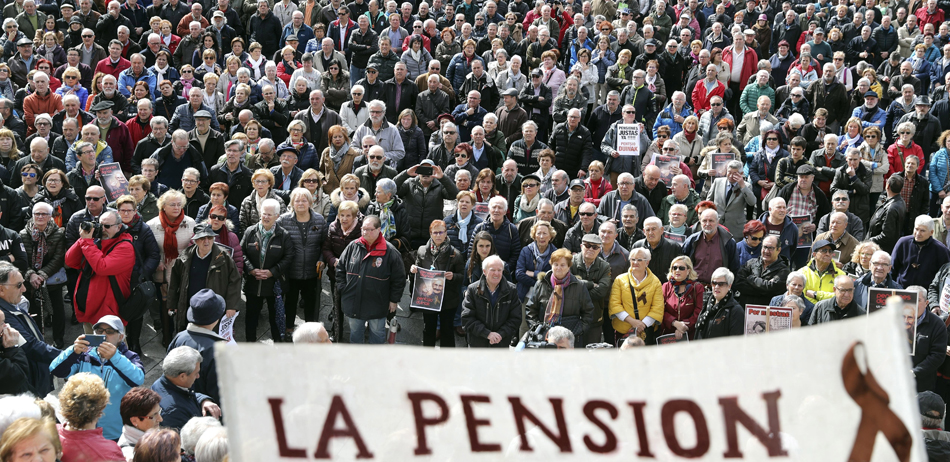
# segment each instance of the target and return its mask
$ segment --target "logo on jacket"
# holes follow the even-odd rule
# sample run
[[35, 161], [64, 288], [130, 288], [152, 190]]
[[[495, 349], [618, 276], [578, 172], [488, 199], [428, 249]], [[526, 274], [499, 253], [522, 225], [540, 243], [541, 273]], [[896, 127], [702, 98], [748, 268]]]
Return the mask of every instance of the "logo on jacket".
[[381, 257], [377, 257], [373, 265], [373, 266], [377, 268], [381, 267], [382, 263], [382, 259]]

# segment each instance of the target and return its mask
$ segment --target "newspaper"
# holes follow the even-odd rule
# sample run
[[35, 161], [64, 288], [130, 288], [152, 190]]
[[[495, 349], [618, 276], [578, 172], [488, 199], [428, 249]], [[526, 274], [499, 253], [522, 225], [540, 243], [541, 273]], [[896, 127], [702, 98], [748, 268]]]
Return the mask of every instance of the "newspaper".
[[426, 270], [419, 268], [415, 277], [415, 282], [410, 307], [415, 308], [433, 311], [441, 311], [444, 296], [445, 282], [445, 271]]
[[882, 288], [868, 288], [868, 300], [867, 311], [868, 315], [878, 311], [885, 307], [889, 298], [893, 296], [897, 296], [904, 300], [901, 309], [901, 316], [912, 356], [915, 354], [916, 342], [918, 292], [911, 290], [906, 290]]
[[[813, 237], [811, 233], [802, 233], [799, 237], [797, 245], [798, 248], [808, 248], [812, 247]], [[811, 218], [807, 215], [802, 216], [789, 216], [793, 223], [797, 225], [800, 229], [804, 223], [811, 223]]]
[[640, 143], [639, 143], [641, 124], [618, 124], [617, 129], [617, 150], [620, 156], [640, 156]]
[[228, 317], [226, 314], [222, 319], [219, 326], [219, 335], [226, 340], [228, 344], [236, 344], [234, 337], [234, 327], [236, 320], [240, 313], [238, 310], [233, 317]]
[[651, 163], [660, 169], [661, 179], [665, 184], [670, 185], [673, 177], [676, 175], [672, 172], [671, 167], [678, 167], [682, 161], [682, 156], [671, 156], [658, 154], [654, 153]]
[[775, 331], [786, 330], [791, 329], [793, 312], [792, 308], [779, 307], [756, 305], [747, 305], [745, 315], [745, 335], [755, 335]]
[[711, 159], [711, 168], [710, 177], [727, 177], [727, 167], [729, 162], [735, 159], [734, 153], [713, 153]]
[[117, 200], [120, 196], [128, 194], [128, 182], [123, 173], [118, 163], [109, 163], [99, 165], [100, 182], [106, 193], [107, 201], [110, 202]]

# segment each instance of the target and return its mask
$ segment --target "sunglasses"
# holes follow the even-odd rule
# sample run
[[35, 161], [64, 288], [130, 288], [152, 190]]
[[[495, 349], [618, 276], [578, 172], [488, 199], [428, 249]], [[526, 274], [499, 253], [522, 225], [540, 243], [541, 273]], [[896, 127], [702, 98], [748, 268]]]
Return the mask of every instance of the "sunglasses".
[[64, 76], [64, 79], [70, 80], [74, 80], [79, 78], [76, 76]]
[[710, 283], [712, 286], [719, 287], [724, 287], [729, 285], [727, 282], [723, 281], [713, 281]]
[[577, 213], [581, 216], [588, 217], [596, 215], [596, 212], [579, 212]]
[[37, 174], [33, 172], [21, 172], [21, 176], [25, 178], [36, 178]]
[[119, 224], [101, 224], [102, 228], [107, 230], [113, 228], [111, 227], [119, 226]]
[[318, 183], [321, 181], [319, 180], [314, 178], [311, 178], [303, 180], [304, 183], [309, 184], [313, 184]]
[[713, 107], [717, 107], [722, 106], [722, 103], [710, 103], [710, 106]]
[[185, 73], [189, 74], [194, 72], [191, 70], [182, 70], [181, 73], [183, 74], [187, 74]]
[[535, 188], [539, 186], [539, 184], [537, 183], [533, 183], [529, 184], [523, 184], [521, 185], [525, 188]]
[[443, 134], [448, 135], [456, 134], [458, 132], [454, 131], [444, 131]]
[[772, 137], [770, 137], [765, 140], [767, 141], [779, 141], [778, 138]]
[[675, 150], [675, 148], [663, 148], [663, 152], [674, 152]]
[[685, 271], [689, 269], [685, 266], [671, 266], [672, 270], [677, 271]]
[[589, 243], [583, 243], [583, 246], [588, 249], [600, 249], [601, 246], [597, 244]]
[[898, 133], [901, 135], [909, 135], [912, 133], [908, 131], [902, 131]]
[[97, 202], [105, 198], [103, 197], [105, 196], [99, 197], [85, 196], [85, 201], [88, 201]]
[[832, 199], [832, 200], [835, 202], [846, 202], [850, 200], [848, 198], [840, 197]]
[[85, 38], [92, 38], [95, 36], [93, 35], [83, 35], [80, 37]]
[[375, 155], [377, 156], [366, 156], [369, 158], [367, 159], [380, 160], [384, 158], [384, 156], [381, 156]]
[[118, 333], [119, 332], [113, 329], [107, 329], [95, 328], [93, 332], [97, 335], [114, 335]]
[[222, 221], [226, 220], [227, 217], [223, 215], [212, 214], [208, 217], [212, 220], [217, 220]]
[[763, 239], [762, 237], [748, 236], [748, 238], [750, 241], [757, 242], [761, 241]]

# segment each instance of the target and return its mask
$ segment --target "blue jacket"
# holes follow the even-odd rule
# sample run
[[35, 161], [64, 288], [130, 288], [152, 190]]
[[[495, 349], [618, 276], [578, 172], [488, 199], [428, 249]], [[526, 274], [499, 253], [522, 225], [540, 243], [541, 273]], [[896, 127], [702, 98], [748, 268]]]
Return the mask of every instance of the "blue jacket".
[[761, 254], [761, 242], [758, 247], [752, 248], [746, 243], [745, 239], [743, 239], [736, 244], [736, 248], [738, 255], [738, 259], [739, 267], [742, 268], [750, 260], [759, 258]]
[[875, 107], [873, 115], [867, 118], [867, 108], [862, 104], [854, 109], [852, 113], [852, 117], [856, 117], [861, 120], [862, 129], [873, 126], [883, 131], [886, 118], [886, 112], [878, 106]]
[[914, 54], [905, 61], [908, 62], [913, 66], [913, 75], [921, 81], [921, 91], [924, 92], [929, 88], [932, 69], [932, 64], [936, 59], [932, 60], [925, 56], [925, 58], [919, 59]]
[[[944, 244], [931, 237], [921, 245], [917, 245], [913, 235], [901, 237], [893, 248], [891, 276], [900, 287], [907, 287], [914, 285], [929, 287], [934, 277], [943, 265], [950, 262], [950, 252]], [[906, 217], [909, 221], [917, 217]]]
[[948, 170], [950, 170], [950, 154], [945, 146], [932, 155], [929, 167], [929, 171], [930, 191], [935, 194], [939, 193], [947, 182], [948, 176]]
[[188, 346], [198, 350], [202, 357], [200, 373], [192, 388], [198, 392], [207, 394], [214, 403], [221, 403], [220, 399], [214, 352], [215, 342], [225, 340], [216, 333], [189, 323], [186, 330], [178, 333], [172, 340], [167, 349], [168, 352], [180, 346]]
[[146, 68], [141, 76], [137, 78], [133, 76], [131, 68], [129, 68], [120, 72], [117, 84], [119, 92], [126, 97], [130, 97], [131, 93], [127, 87], [134, 87], [138, 81], [144, 81], [147, 83], [149, 90], [149, 94], [153, 98], [160, 95], [157, 91], [156, 75]]
[[767, 180], [774, 183], [778, 164], [781, 159], [790, 156], [788, 151], [780, 147], [770, 164], [766, 167], [767, 159], [767, 155], [764, 149], [760, 149], [755, 154], [752, 161], [748, 166], [749, 174], [753, 187], [753, 191], [756, 198], [761, 197], [761, 191], [762, 187], [758, 185], [758, 181], [763, 180]]
[[44, 342], [42, 332], [29, 314], [18, 309], [4, 300], [0, 299], [0, 308], [5, 316], [5, 322], [18, 332], [25, 342], [20, 348], [24, 350], [30, 367], [30, 384], [39, 396], [44, 396], [53, 390], [53, 383], [49, 368], [49, 364], [60, 354], [60, 350]]
[[180, 430], [192, 417], [202, 416], [201, 402], [211, 399], [208, 395], [184, 390], [172, 383], [164, 374], [152, 384], [151, 389], [161, 396], [160, 404], [163, 421], [162, 427]]
[[96, 349], [90, 349], [87, 353], [76, 354], [72, 347], [66, 349], [50, 364], [49, 368], [53, 375], [65, 379], [81, 372], [91, 373], [102, 378], [110, 394], [110, 400], [97, 424], [103, 431], [103, 437], [114, 440], [121, 436], [123, 424], [119, 409], [122, 398], [132, 388], [142, 385], [145, 377], [144, 368], [138, 354], [129, 350], [126, 344], [122, 341], [117, 347], [117, 352], [107, 362], [103, 362]]
[[605, 83], [608, 68], [616, 63], [617, 56], [613, 51], [608, 48], [604, 54], [603, 58], [600, 58], [599, 51], [596, 53], [592, 52], [593, 59], [592, 59], [591, 63], [597, 66], [598, 72], [598, 83], [603, 84]]
[[[303, 53], [309, 41], [315, 38], [315, 35], [311, 27], [303, 23], [296, 35], [298, 39], [297, 51]], [[286, 44], [286, 39], [288, 36], [293, 34], [293, 22], [289, 23], [283, 28], [280, 40], [280, 48], [282, 49]]]
[[854, 301], [859, 308], [866, 309], [868, 301], [868, 289], [872, 287], [879, 288], [902, 289], [902, 287], [889, 276], [888, 274], [882, 284], [873, 284], [871, 281], [873, 275], [869, 272], [858, 279], [854, 281]]
[[[447, 78], [451, 83], [456, 94], [464, 83], [467, 76], [471, 71], [471, 63], [464, 57], [464, 53], [457, 53], [451, 60], [445, 74]], [[482, 61], [483, 65], [485, 65], [484, 61], [479, 55], [475, 54], [472, 59]]]
[[468, 106], [467, 102], [457, 105], [452, 113], [459, 132], [459, 142], [469, 142], [471, 139], [471, 131], [474, 127], [482, 125], [484, 117], [487, 115], [487, 110], [479, 105], [471, 116], [467, 114]]
[[[569, 60], [569, 64], [567, 67], [568, 70], [572, 68], [576, 64], [578, 60], [577, 54], [580, 50], [577, 45], [576, 37], [568, 46]], [[582, 47], [585, 48], [589, 51], [593, 50], [595, 46], [594, 42], [588, 37]]]
[[[791, 261], [790, 255], [797, 249], [798, 235], [798, 228], [787, 215], [784, 221], [784, 226], [781, 234], [779, 238], [781, 249], [780, 255], [787, 258]], [[766, 211], [759, 217], [759, 221], [764, 224], [766, 224], [770, 213]]]
[[[518, 259], [520, 256], [522, 245], [519, 232], [516, 226], [512, 223], [506, 217], [501, 226], [496, 229], [489, 218], [476, 227], [474, 232], [485, 231], [492, 236], [497, 255], [507, 262], [509, 268], [516, 268]], [[468, 255], [473, 251], [472, 240], [469, 240], [469, 244]]]
[[473, 214], [466, 229], [467, 233], [466, 243], [462, 242], [459, 236], [460, 230], [458, 223], [459, 219], [457, 211], [444, 219], [446, 225], [447, 235], [450, 242], [455, 248], [464, 254], [467, 262], [469, 255], [469, 247], [474, 234], [475, 227], [482, 223], [483, 220]]
[[[728, 264], [728, 269], [736, 274], [739, 268], [738, 259], [738, 253], [736, 247], [736, 243], [731, 237], [726, 229], [719, 225], [717, 232], [719, 233], [720, 245], [722, 252], [722, 261]], [[683, 253], [694, 260], [695, 258], [694, 252], [696, 243], [702, 236], [702, 230], [688, 236], [683, 245]]]
[[[530, 290], [535, 284], [539, 273], [551, 270], [550, 259], [550, 255], [556, 250], [556, 246], [550, 243], [545, 253], [541, 255], [540, 262], [535, 257], [536, 243], [532, 243], [522, 248], [517, 263], [515, 275], [517, 282], [518, 298], [524, 300]], [[533, 277], [526, 274], [527, 271], [533, 271], [536, 275]]]
[[[682, 125], [674, 121], [673, 116], [673, 103], [671, 102], [659, 113], [653, 127], [653, 138], [656, 138], [658, 128], [661, 126], [666, 125], [670, 127], [670, 138], [671, 138], [683, 130]], [[693, 113], [691, 108], [687, 102], [678, 114], [682, 117], [685, 118]]]
[[[315, 169], [319, 169], [320, 153], [317, 153], [313, 143], [305, 142], [301, 149], [298, 150], [298, 161], [296, 166], [305, 171], [310, 168]], [[284, 147], [293, 147], [292, 142], [288, 139], [278, 145], [277, 150], [278, 150]]]

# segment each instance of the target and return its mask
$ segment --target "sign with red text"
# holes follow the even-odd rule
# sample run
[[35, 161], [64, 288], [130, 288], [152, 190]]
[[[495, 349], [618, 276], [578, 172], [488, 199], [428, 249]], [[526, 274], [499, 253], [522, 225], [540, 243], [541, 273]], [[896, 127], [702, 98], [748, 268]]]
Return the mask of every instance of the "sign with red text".
[[106, 193], [107, 201], [111, 202], [116, 200], [123, 195], [128, 194], [128, 182], [121, 169], [120, 164], [116, 163], [109, 163], [99, 165], [100, 182]]
[[910, 348], [910, 354], [915, 355], [916, 343], [918, 293], [914, 290], [904, 290], [872, 287], [868, 289], [868, 303], [866, 310], [868, 315], [884, 309], [889, 298], [893, 296], [900, 297], [903, 301], [901, 308], [901, 321], [900, 325], [905, 329], [907, 342]]
[[893, 306], [874, 316], [864, 316], [770, 335], [742, 336], [627, 349], [519, 351], [486, 349], [438, 349], [394, 346], [247, 344], [215, 349], [223, 412], [227, 419], [230, 461], [238, 462], [326, 460], [343, 461], [584, 461], [678, 460], [729, 461], [926, 461], [915, 387], [905, 335]]
[[419, 268], [415, 276], [415, 282], [411, 300], [410, 307], [432, 311], [441, 311], [444, 296], [444, 292], [446, 280], [444, 271], [426, 270]]
[[792, 308], [778, 307], [755, 305], [747, 305], [745, 315], [745, 335], [753, 335], [776, 331], [787, 330], [792, 328]]
[[630, 156], [640, 156], [640, 138], [641, 124], [617, 124], [617, 150], [619, 155]]

